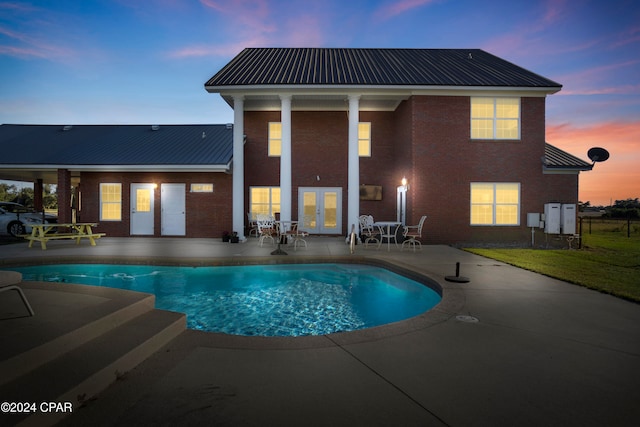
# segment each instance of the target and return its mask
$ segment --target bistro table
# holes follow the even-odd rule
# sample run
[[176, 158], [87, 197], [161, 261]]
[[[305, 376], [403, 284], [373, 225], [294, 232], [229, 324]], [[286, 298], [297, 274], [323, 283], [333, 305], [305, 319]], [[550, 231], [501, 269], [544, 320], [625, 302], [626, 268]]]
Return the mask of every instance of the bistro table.
[[[382, 241], [385, 237], [387, 240], [387, 250], [390, 251], [390, 243], [392, 238], [397, 248], [397, 242], [396, 235], [397, 227], [401, 225], [401, 222], [395, 221], [378, 221], [373, 223], [373, 225], [378, 227], [380, 231], [380, 241], [378, 246], [378, 250], [382, 244]], [[393, 234], [391, 232], [391, 228], [395, 226]]]
[[[95, 239], [104, 236], [106, 233], [96, 233], [91, 229], [99, 224], [95, 223], [45, 223], [43, 224], [34, 224], [30, 225], [32, 230], [30, 234], [22, 235], [25, 239], [29, 240], [29, 247], [32, 247], [34, 241], [39, 241], [41, 244], [41, 249], [46, 251], [46, 242], [55, 239], [75, 239], [78, 245], [82, 238], [88, 238], [92, 247], [96, 245]], [[70, 232], [57, 232], [59, 228], [65, 228], [70, 229]]]
[[292, 234], [290, 232], [296, 228], [298, 221], [292, 220], [286, 221], [282, 220], [275, 221], [277, 227], [276, 227], [279, 240], [281, 244], [288, 244], [288, 241], [287, 237]]

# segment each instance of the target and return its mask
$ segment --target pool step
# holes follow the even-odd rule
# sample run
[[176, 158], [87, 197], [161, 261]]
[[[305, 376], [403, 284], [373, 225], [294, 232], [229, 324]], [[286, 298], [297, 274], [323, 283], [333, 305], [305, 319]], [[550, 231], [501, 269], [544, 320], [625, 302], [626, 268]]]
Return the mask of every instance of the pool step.
[[[20, 285], [35, 309], [35, 316], [27, 317], [1, 318], [0, 331], [4, 341], [0, 352], [0, 386], [9, 382], [70, 351], [139, 316], [154, 309], [155, 295], [104, 288], [88, 288], [84, 286], [64, 284], [51, 284], [39, 282], [24, 282]], [[13, 303], [11, 309], [23, 309], [20, 305]]]
[[[185, 314], [159, 310], [150, 310], [91, 339], [60, 355], [0, 387], [0, 396], [2, 401], [25, 402], [35, 402], [39, 406], [41, 402], [71, 403], [75, 412], [82, 403], [91, 399], [127, 372], [136, 366], [185, 330], [186, 318]], [[35, 414], [2, 414], [9, 424], [18, 424], [22, 426], [39, 426], [53, 425], [69, 414], [64, 412], [52, 413], [42, 413], [39, 408]]]

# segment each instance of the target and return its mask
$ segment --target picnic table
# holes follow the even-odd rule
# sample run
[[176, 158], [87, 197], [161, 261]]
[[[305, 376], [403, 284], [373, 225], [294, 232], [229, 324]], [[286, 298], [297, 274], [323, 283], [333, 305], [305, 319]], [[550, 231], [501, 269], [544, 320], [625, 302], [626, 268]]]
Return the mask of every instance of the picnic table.
[[[22, 235], [25, 239], [29, 240], [29, 247], [32, 247], [34, 241], [40, 241], [42, 250], [46, 250], [46, 241], [57, 239], [75, 239], [78, 245], [81, 239], [85, 238], [89, 239], [91, 246], [96, 246], [95, 238], [96, 239], [106, 235], [105, 233], [94, 233], [92, 227], [99, 225], [96, 223], [45, 223], [43, 224], [36, 224], [30, 225], [32, 229], [30, 234]], [[59, 232], [60, 228], [65, 228], [70, 231]]]

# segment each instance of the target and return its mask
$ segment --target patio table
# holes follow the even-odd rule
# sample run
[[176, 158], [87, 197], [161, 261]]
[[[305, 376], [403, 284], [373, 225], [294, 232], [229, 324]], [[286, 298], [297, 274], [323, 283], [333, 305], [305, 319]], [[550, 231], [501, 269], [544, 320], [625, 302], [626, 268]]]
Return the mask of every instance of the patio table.
[[[395, 221], [376, 221], [373, 225], [378, 227], [380, 231], [380, 241], [378, 246], [378, 250], [382, 244], [382, 240], [387, 237], [387, 251], [390, 251], [390, 243], [392, 238], [397, 248], [397, 243], [396, 236], [397, 226], [401, 226], [401, 222]], [[391, 227], [396, 226], [393, 233], [391, 233]]]

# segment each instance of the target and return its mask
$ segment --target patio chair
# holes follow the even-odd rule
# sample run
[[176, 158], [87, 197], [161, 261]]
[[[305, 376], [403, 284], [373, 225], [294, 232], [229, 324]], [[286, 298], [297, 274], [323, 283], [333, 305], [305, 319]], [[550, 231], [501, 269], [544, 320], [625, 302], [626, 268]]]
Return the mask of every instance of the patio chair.
[[250, 238], [252, 236], [259, 237], [259, 231], [257, 225], [256, 219], [252, 219], [252, 215], [251, 212], [247, 212], [248, 219], [248, 223], [249, 229], [248, 234]]
[[275, 244], [275, 236], [277, 236], [277, 231], [276, 227], [275, 220], [272, 216], [264, 214], [258, 214], [256, 223], [258, 229], [260, 246], [262, 247], [265, 239], [270, 238], [273, 244]]
[[22, 280], [22, 274], [18, 272], [8, 271], [0, 271], [0, 293], [5, 291], [9, 291], [13, 290], [17, 292], [28, 311], [30, 316], [34, 316], [34, 312], [26, 297], [21, 288], [16, 285], [16, 283], [20, 283]]
[[359, 217], [360, 231], [360, 239], [366, 248], [369, 242], [374, 241], [378, 247], [381, 241], [379, 237], [380, 234], [378, 228], [373, 226], [374, 222], [372, 215], [362, 215]]
[[294, 222], [289, 230], [287, 230], [285, 234], [287, 237], [292, 239], [294, 247], [294, 250], [297, 250], [297, 246], [298, 242], [304, 243], [304, 247], [307, 248], [307, 243], [305, 238], [309, 236], [309, 233], [303, 230], [300, 230], [298, 222]]
[[418, 239], [422, 238], [422, 231], [424, 223], [427, 217], [426, 215], [423, 215], [419, 221], [418, 225], [408, 226], [404, 226], [403, 236], [405, 239], [402, 244], [402, 251], [404, 248], [405, 244], [413, 247], [414, 253], [417, 244], [421, 248], [421, 243]]

